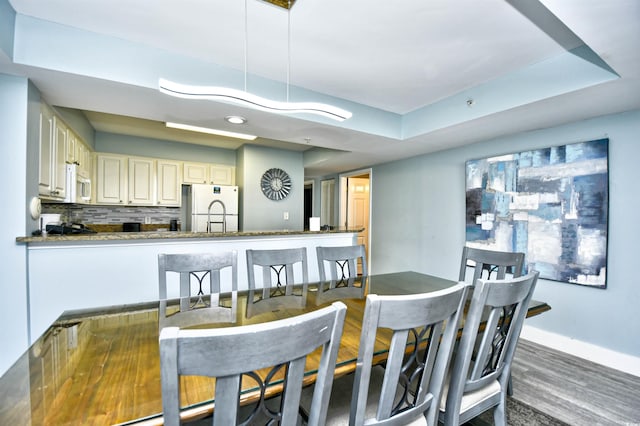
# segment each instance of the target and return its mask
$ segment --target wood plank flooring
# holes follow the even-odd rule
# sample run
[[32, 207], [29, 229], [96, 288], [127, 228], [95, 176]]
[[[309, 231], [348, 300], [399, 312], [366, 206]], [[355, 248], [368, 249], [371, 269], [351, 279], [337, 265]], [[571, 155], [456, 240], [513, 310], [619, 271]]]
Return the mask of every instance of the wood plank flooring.
[[616, 370], [524, 340], [520, 340], [513, 363], [512, 372], [514, 398], [571, 425], [640, 425], [640, 377], [635, 376]]

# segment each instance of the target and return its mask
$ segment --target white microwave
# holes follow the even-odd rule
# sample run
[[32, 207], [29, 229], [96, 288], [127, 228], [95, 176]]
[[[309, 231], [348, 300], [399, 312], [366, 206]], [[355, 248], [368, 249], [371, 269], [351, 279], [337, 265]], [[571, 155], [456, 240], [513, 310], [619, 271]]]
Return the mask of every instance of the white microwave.
[[80, 203], [78, 204], [89, 203], [91, 200], [91, 179], [78, 173], [78, 164], [67, 164], [66, 169], [66, 196], [64, 201], [67, 203]]

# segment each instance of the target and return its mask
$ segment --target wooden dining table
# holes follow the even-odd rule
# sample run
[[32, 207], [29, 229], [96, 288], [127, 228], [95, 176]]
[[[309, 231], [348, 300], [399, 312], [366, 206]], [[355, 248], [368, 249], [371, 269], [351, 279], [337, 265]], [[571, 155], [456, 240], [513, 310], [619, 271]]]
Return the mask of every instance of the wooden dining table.
[[[0, 379], [0, 425], [99, 425], [130, 424], [163, 425], [159, 358], [158, 301], [146, 303], [70, 312], [65, 312], [16, 362]], [[209, 327], [228, 327], [277, 320], [312, 311], [329, 304], [338, 297], [348, 306], [335, 372], [336, 377], [355, 371], [366, 294], [390, 295], [413, 294], [436, 291], [455, 285], [454, 281], [414, 272], [400, 272], [369, 276], [365, 283], [357, 283], [351, 288], [332, 293], [327, 291], [332, 285], [328, 283], [308, 284], [305, 303], [295, 308], [277, 308], [248, 318], [246, 314], [247, 293], [238, 295], [237, 321], [230, 324], [202, 325]], [[209, 415], [213, 411], [214, 383], [212, 379], [188, 377], [181, 379], [181, 403], [184, 408], [184, 418], [198, 418]], [[242, 381], [241, 403], [249, 403], [260, 398], [260, 388], [248, 377]], [[383, 330], [378, 336], [374, 362], [383, 362], [386, 358], [387, 338]], [[307, 360], [305, 384], [314, 383], [319, 353]], [[266, 397], [280, 393], [282, 384], [281, 378], [277, 373], [266, 387]], [[538, 315], [551, 309], [545, 302], [531, 301], [527, 317]], [[267, 371], [258, 373], [262, 379], [268, 375]]]

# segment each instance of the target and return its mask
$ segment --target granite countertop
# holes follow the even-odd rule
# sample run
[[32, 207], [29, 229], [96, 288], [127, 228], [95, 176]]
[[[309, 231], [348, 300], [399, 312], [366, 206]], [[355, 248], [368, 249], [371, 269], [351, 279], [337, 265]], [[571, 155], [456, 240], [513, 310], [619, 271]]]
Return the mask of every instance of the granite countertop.
[[340, 233], [353, 233], [362, 232], [362, 228], [341, 228], [337, 229], [322, 231], [297, 231], [289, 230], [259, 231], [216, 233], [193, 232], [171, 231], [127, 232], [99, 232], [91, 234], [75, 234], [38, 236], [16, 237], [16, 243], [48, 243], [93, 241], [91, 242], [108, 241], [147, 240], [180, 239], [201, 239], [224, 238], [249, 237], [274, 236], [305, 235], [310, 235]]

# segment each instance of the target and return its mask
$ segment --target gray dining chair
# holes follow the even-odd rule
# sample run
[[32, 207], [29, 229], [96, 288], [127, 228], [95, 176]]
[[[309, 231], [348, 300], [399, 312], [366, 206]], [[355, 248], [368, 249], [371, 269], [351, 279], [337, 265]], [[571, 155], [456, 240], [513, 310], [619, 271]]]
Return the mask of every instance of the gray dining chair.
[[[169, 326], [186, 327], [203, 324], [235, 322], [237, 309], [237, 251], [232, 251], [217, 253], [158, 254], [159, 287], [159, 306], [158, 321], [159, 329]], [[169, 289], [174, 283], [179, 289], [179, 305], [173, 309], [172, 301], [168, 297]], [[229, 278], [225, 291], [221, 278], [222, 270]], [[229, 295], [222, 298], [223, 293]]]
[[439, 419], [446, 425], [457, 425], [462, 424], [488, 410], [493, 409], [494, 425], [506, 425], [506, 401], [507, 389], [513, 357], [529, 304], [533, 294], [539, 273], [535, 271], [523, 277], [500, 280], [477, 280], [465, 320], [462, 335], [454, 359], [448, 384], [441, 400]]
[[[452, 287], [431, 293], [395, 296], [367, 295], [355, 374], [341, 377], [335, 381], [326, 425], [348, 424], [353, 425], [391, 425], [424, 424], [433, 425], [437, 418], [440, 398], [457, 335], [459, 322], [464, 309], [464, 302], [469, 284], [460, 283]], [[375, 353], [381, 349], [376, 346], [379, 329], [389, 329], [391, 333], [388, 357], [383, 367], [373, 365]], [[350, 403], [344, 396], [352, 394]]]
[[[325, 422], [337, 356], [347, 307], [339, 301], [327, 307], [291, 318], [252, 325], [212, 329], [181, 330], [173, 327], [162, 329], [159, 340], [163, 413], [165, 425], [175, 426], [180, 424], [180, 375], [216, 377], [212, 425], [250, 424], [276, 422], [284, 426], [293, 426], [298, 422], [299, 404], [307, 356], [321, 347], [322, 351], [310, 409], [308, 413], [308, 425], [323, 426]], [[257, 408], [249, 413], [249, 417], [240, 419], [238, 413], [240, 389], [243, 374], [271, 367], [280, 368], [282, 364], [286, 365], [280, 408], [275, 414], [265, 407], [262, 397]], [[269, 383], [260, 382], [262, 396]]]
[[368, 276], [368, 271], [364, 244], [351, 246], [316, 247], [317, 258], [320, 281], [317, 288], [316, 299], [316, 304], [323, 304], [335, 300], [364, 297]]
[[247, 299], [246, 314], [248, 318], [258, 314], [279, 309], [296, 309], [304, 308], [306, 304], [308, 287], [308, 268], [306, 247], [300, 248], [256, 250], [246, 249], [247, 271], [249, 294]]
[[[474, 286], [479, 278], [503, 280], [507, 277], [508, 270], [513, 278], [522, 276], [525, 256], [523, 252], [510, 252], [490, 250], [469, 247], [465, 246], [463, 249], [459, 275], [459, 281], [465, 281], [467, 269], [470, 267], [469, 262], [473, 263], [472, 267], [474, 272], [471, 282]], [[513, 389], [511, 380], [509, 378], [508, 395], [513, 395]], [[469, 297], [472, 295], [470, 291]]]
[[[522, 275], [524, 263], [524, 253], [518, 252], [509, 252], [489, 250], [464, 246], [462, 254], [458, 281], [465, 281], [467, 269], [473, 266], [474, 274], [471, 282], [474, 283], [480, 278], [493, 279], [492, 274], [495, 273], [495, 279], [505, 279], [508, 269], [513, 277], [518, 277]], [[468, 264], [471, 261], [473, 265]]]

